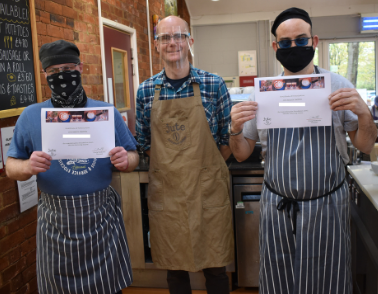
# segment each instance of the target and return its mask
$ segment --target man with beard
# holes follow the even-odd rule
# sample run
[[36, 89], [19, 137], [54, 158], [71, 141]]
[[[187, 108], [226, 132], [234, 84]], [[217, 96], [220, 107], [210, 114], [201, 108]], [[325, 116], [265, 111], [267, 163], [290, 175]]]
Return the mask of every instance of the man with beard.
[[[331, 73], [331, 82], [332, 94], [328, 97], [332, 115], [332, 126], [321, 127], [278, 128], [265, 130], [257, 129], [255, 117], [258, 106], [252, 94], [251, 101], [239, 103], [231, 111], [232, 120], [231, 133], [243, 132], [239, 135], [230, 137], [230, 147], [235, 157], [240, 161], [247, 159], [254, 149], [256, 141], [260, 140], [265, 160], [265, 169], [264, 182], [261, 200], [260, 237], [260, 293], [288, 293], [292, 294], [317, 293], [352, 293], [348, 187], [345, 179], [345, 166], [349, 161], [345, 136], [347, 131], [354, 146], [365, 153], [370, 153], [376, 136], [376, 130], [367, 106], [350, 82], [341, 76]], [[284, 68], [283, 76], [326, 73], [327, 71], [314, 65], [313, 60], [314, 54], [319, 38], [312, 34], [312, 22], [306, 11], [296, 8], [290, 8], [279, 14], [272, 25], [272, 33], [276, 38], [272, 45], [278, 59]]]
[[229, 198], [229, 175], [225, 160], [230, 154], [228, 144], [228, 126], [230, 119], [231, 102], [224, 81], [220, 77], [192, 67], [189, 62], [188, 54], [194, 41], [189, 32], [188, 24], [177, 16], [169, 16], [160, 22], [157, 29], [157, 39], [154, 44], [161, 56], [164, 70], [142, 83], [137, 91], [137, 135], [140, 146], [150, 157], [148, 201], [152, 259], [157, 267], [168, 270], [167, 277], [170, 293], [175, 294], [191, 294], [189, 273], [203, 270], [206, 280], [206, 287], [209, 294], [229, 294], [229, 284], [225, 266], [233, 261], [233, 240], [231, 210]]
[[110, 158], [62, 160], [54, 160], [47, 154], [41, 151], [41, 108], [56, 108], [57, 111], [77, 108], [106, 107], [112, 106], [107, 103], [87, 98], [81, 83], [81, 75], [84, 67], [79, 58], [80, 53], [75, 44], [62, 40], [42, 45], [39, 54], [45, 77], [52, 92], [50, 99], [42, 103], [34, 104], [26, 108], [18, 119], [9, 151], [6, 167], [7, 176], [13, 179], [23, 181], [37, 174], [38, 187], [42, 191], [38, 207], [37, 240], [37, 277], [39, 293], [122, 293], [122, 289], [132, 284], [132, 275], [126, 235], [120, 204], [120, 197], [110, 185], [113, 166], [123, 172], [131, 172], [138, 164], [139, 158], [136, 149], [136, 142], [124, 122], [119, 112], [114, 108], [115, 140], [115, 147], [109, 152]]

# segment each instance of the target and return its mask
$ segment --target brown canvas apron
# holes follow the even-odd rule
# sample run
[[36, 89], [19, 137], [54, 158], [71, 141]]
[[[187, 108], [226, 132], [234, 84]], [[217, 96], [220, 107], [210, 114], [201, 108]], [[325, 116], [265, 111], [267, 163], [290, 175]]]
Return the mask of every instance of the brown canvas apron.
[[159, 100], [161, 85], [156, 85], [151, 114], [151, 158], [149, 174], [148, 202], [152, 258], [155, 265], [163, 269], [192, 271], [193, 272], [206, 268], [224, 266], [233, 261], [234, 249], [231, 208], [229, 198], [229, 172], [222, 156], [216, 145], [210, 130], [202, 103], [200, 89], [198, 83], [193, 83], [194, 97], [166, 100]]

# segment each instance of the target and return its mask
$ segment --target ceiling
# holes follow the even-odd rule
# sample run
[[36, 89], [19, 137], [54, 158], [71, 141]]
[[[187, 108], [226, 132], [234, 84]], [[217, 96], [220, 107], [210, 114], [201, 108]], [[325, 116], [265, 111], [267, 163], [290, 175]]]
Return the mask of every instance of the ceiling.
[[341, 6], [345, 9], [345, 6], [350, 6], [349, 9], [357, 5], [375, 5], [377, 0], [262, 0], [221, 0], [217, 1], [205, 0], [185, 0], [190, 14], [193, 20], [201, 18], [201, 16], [232, 14], [242, 14], [260, 12], [277, 12], [277, 14], [281, 11], [293, 6], [302, 8], [306, 10], [311, 14], [311, 9], [320, 10], [318, 9], [326, 10], [328, 6]]

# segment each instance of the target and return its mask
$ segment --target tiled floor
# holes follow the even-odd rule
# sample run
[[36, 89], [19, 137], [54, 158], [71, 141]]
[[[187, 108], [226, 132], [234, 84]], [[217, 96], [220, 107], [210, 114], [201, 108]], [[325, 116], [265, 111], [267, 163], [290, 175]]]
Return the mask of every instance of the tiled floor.
[[[128, 288], [123, 290], [123, 294], [169, 294], [169, 291], [166, 289], [162, 289], [144, 288], [140, 288], [130, 287]], [[230, 293], [241, 293], [258, 294], [258, 288], [240, 288]], [[206, 291], [193, 290], [191, 294], [206, 294]]]

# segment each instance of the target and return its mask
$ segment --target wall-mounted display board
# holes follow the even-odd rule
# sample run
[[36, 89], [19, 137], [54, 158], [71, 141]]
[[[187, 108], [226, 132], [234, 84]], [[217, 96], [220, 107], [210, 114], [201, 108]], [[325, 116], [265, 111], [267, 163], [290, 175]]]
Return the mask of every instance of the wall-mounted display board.
[[34, 0], [0, 0], [0, 118], [15, 116], [20, 114], [26, 106], [42, 101], [40, 77], [36, 26]]

